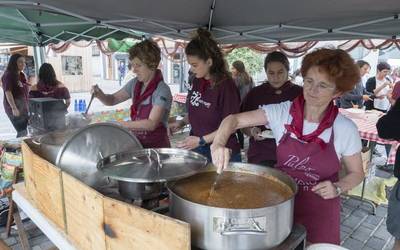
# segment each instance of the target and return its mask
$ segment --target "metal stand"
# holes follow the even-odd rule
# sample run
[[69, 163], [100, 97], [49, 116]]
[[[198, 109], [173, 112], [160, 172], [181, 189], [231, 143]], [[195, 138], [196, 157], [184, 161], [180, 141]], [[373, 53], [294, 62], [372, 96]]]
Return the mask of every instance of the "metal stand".
[[[364, 195], [365, 191], [367, 177], [364, 177], [362, 184], [361, 195], [360, 197], [353, 195], [344, 194], [344, 196], [350, 197], [356, 199], [360, 201], [360, 203], [356, 207], [365, 210], [367, 210], [363, 207], [360, 206], [365, 203], [366, 204], [370, 205], [372, 209], [372, 213], [370, 214], [375, 215], [376, 213], [376, 205], [372, 201], [364, 199]], [[376, 142], [370, 141], [369, 140], [367, 146], [370, 152], [369, 158], [369, 162], [368, 164], [372, 161], [373, 153], [374, 150], [376, 145]], [[368, 212], [370, 211], [365, 211]]]

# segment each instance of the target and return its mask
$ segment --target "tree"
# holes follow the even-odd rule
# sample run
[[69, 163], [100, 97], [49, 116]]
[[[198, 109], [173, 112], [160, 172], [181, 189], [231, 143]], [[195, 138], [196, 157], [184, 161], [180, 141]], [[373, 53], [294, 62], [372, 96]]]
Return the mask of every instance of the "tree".
[[254, 75], [259, 72], [263, 70], [263, 66], [264, 56], [261, 54], [255, 52], [248, 48], [239, 48], [235, 49], [230, 53], [226, 56], [226, 59], [230, 69], [231, 67], [233, 62], [237, 60], [239, 60], [243, 62], [246, 68], [246, 70], [250, 75]]

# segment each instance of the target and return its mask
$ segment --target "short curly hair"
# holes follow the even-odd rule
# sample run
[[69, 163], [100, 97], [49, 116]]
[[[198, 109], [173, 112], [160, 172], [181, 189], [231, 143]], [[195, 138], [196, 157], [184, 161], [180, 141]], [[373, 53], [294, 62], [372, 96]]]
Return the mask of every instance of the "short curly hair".
[[156, 70], [161, 60], [161, 51], [157, 43], [149, 39], [147, 39], [143, 41], [136, 44], [129, 49], [129, 59], [132, 60], [136, 57], [137, 58], [145, 64], [151, 69]]
[[301, 68], [301, 73], [304, 78], [309, 69], [314, 66], [318, 67], [322, 71], [327, 74], [328, 78], [336, 84], [336, 89], [342, 92], [350, 91], [355, 88], [353, 87], [361, 80], [359, 67], [357, 65], [348, 53], [343, 50], [339, 49], [335, 49], [321, 48], [323, 49], [318, 49], [306, 55], [303, 60]]

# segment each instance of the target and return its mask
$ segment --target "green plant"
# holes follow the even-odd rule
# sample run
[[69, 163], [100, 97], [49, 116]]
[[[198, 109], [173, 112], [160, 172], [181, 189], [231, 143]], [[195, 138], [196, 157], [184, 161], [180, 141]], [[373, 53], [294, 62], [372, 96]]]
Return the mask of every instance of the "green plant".
[[249, 74], [254, 76], [257, 73], [263, 70], [263, 65], [264, 55], [255, 52], [248, 48], [237, 48], [227, 55], [226, 58], [229, 68], [230, 69], [232, 65], [233, 61], [240, 60], [245, 64], [246, 70]]

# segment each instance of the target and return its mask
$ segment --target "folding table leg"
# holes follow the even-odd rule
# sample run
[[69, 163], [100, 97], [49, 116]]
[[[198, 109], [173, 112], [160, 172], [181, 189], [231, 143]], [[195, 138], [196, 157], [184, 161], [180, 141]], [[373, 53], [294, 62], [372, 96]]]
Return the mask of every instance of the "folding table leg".
[[11, 227], [14, 221], [13, 215], [14, 211], [14, 203], [12, 199], [11, 194], [8, 198], [9, 204], [9, 211], [7, 220], [6, 229], [6, 236], [8, 239], [9, 235], [10, 237]]
[[15, 203], [14, 205], [15, 207], [13, 215], [17, 228], [18, 233], [20, 240], [21, 245], [23, 250], [29, 250], [31, 249], [29, 243], [28, 238], [25, 231], [21, 218], [19, 212], [18, 207]]

